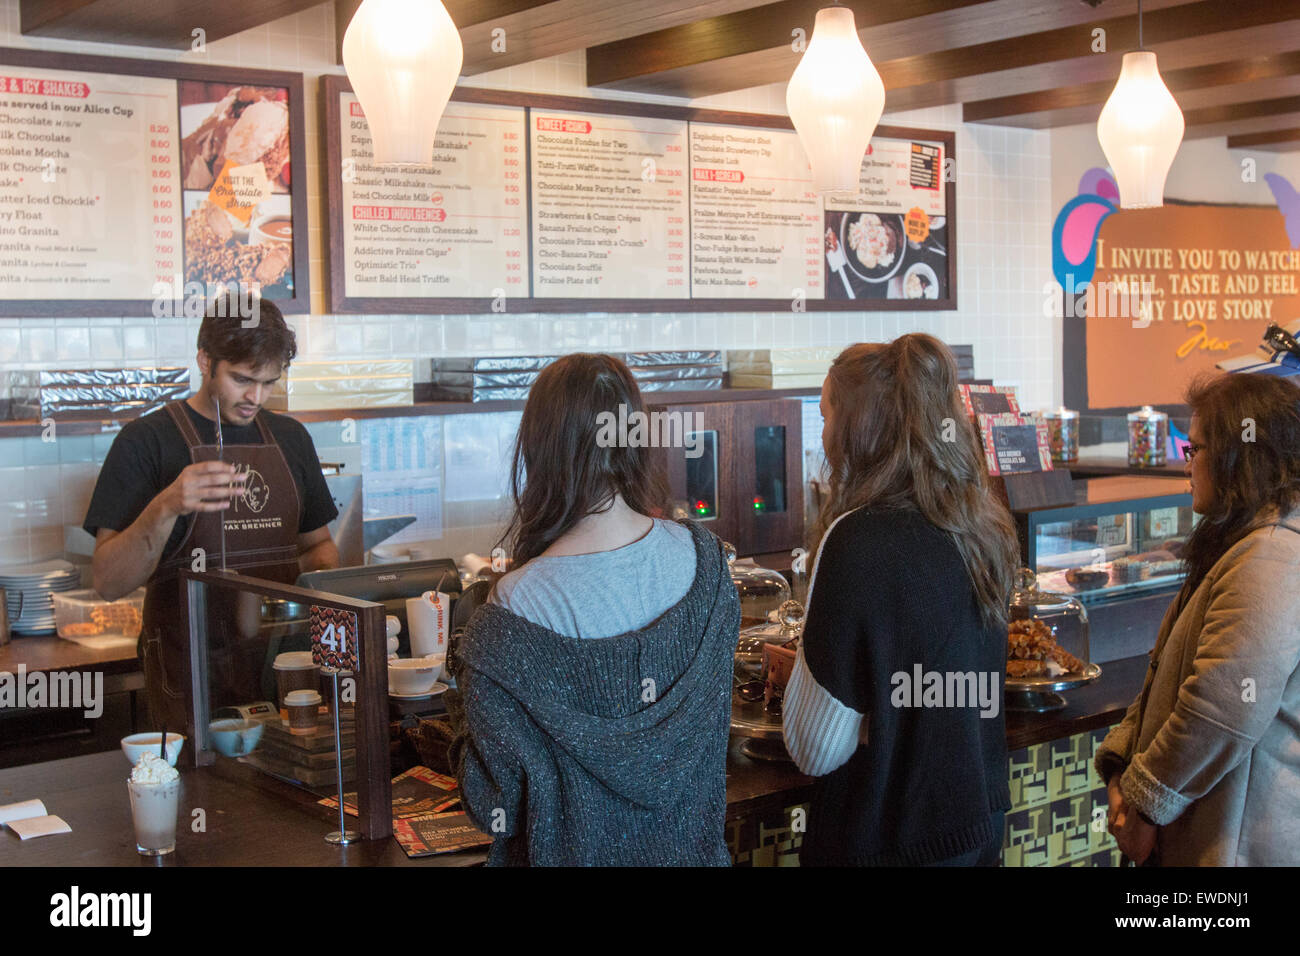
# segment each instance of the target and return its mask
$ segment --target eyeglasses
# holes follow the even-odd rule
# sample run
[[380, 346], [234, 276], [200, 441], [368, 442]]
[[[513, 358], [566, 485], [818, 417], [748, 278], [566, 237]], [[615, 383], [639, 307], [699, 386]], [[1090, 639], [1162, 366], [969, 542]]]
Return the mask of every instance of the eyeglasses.
[[1187, 462], [1191, 463], [1195, 457], [1205, 446], [1193, 443], [1189, 443], [1184, 450], [1184, 457]]

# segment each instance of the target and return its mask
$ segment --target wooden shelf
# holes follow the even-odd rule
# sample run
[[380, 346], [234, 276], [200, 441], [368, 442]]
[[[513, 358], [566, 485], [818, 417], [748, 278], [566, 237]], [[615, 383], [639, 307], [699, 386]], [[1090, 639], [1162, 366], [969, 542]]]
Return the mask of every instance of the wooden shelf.
[[[340, 420], [482, 413], [523, 410], [525, 400], [477, 402], [418, 401], [410, 405], [327, 409], [286, 412], [291, 417], [303, 423]], [[647, 406], [753, 401], [777, 398], [801, 398], [819, 395], [820, 389], [814, 388], [763, 389], [724, 389], [664, 392], [642, 392]], [[115, 432], [139, 415], [130, 415], [99, 419], [77, 420], [58, 420], [56, 426], [58, 434], [66, 436], [91, 435]], [[44, 428], [37, 419], [0, 420], [0, 438], [39, 437]]]

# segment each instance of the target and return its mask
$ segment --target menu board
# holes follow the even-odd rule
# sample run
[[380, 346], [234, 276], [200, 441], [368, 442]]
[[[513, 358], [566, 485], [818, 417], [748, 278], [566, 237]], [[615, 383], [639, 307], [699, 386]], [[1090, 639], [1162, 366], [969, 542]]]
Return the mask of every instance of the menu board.
[[822, 299], [824, 284], [821, 254], [823, 209], [798, 134], [787, 130], [692, 123], [690, 128], [692, 285], [693, 296], [723, 298]]
[[685, 184], [687, 123], [679, 120], [533, 110], [529, 127], [532, 201], [533, 295], [585, 298], [625, 297], [674, 299], [688, 297], [685, 231], [688, 212]]
[[292, 194], [293, 163], [302, 164], [301, 132], [301, 79], [298, 75], [0, 49], [0, 315], [169, 315], [201, 312], [204, 300], [229, 287], [275, 299], [284, 311], [306, 311], [306, 244], [294, 242], [294, 225], [305, 220], [305, 204]]
[[350, 266], [345, 277], [347, 296], [372, 297], [468, 296], [500, 293], [509, 296], [527, 296], [525, 112], [522, 108], [454, 102], [440, 119], [430, 169], [394, 170], [375, 168], [369, 131], [361, 106], [352, 92], [338, 92], [343, 128], [342, 166], [343, 249]]
[[[788, 118], [676, 106], [457, 87], [440, 126], [433, 173], [371, 168], [364, 122], [345, 76], [324, 76], [323, 88], [330, 311], [392, 313], [627, 311], [688, 312], [743, 308], [777, 310], [955, 309], [955, 250], [948, 248], [956, 193], [949, 174], [955, 133], [879, 126], [862, 163], [860, 194], [848, 203], [827, 204], [815, 188], [806, 153]], [[523, 179], [516, 179], [517, 136], [524, 129]], [[466, 145], [453, 163], [445, 158], [453, 135]], [[477, 143], [486, 144], [478, 164], [469, 159]]]
[[825, 202], [825, 241], [828, 297], [845, 300], [880, 299], [931, 301], [948, 299], [951, 294], [948, 260], [947, 192], [943, 178], [949, 151], [944, 142], [877, 137], [872, 138], [862, 164], [859, 194], [851, 199]]

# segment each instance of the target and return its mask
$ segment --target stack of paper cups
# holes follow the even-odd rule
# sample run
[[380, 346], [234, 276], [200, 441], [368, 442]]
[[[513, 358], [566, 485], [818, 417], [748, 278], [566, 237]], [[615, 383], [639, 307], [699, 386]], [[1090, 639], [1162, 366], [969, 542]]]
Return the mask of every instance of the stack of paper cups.
[[446, 659], [450, 619], [450, 596], [442, 592], [426, 591], [418, 598], [408, 599], [406, 605], [412, 657], [442, 656], [442, 663], [438, 677], [446, 677]]

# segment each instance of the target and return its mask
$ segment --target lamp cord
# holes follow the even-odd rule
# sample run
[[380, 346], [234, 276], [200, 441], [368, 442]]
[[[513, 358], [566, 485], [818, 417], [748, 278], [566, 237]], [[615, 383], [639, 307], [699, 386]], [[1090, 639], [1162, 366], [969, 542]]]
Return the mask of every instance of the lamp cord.
[[1138, 0], [1137, 6], [1138, 8], [1138, 51], [1144, 51], [1143, 34], [1142, 9], [1142, 0]]

